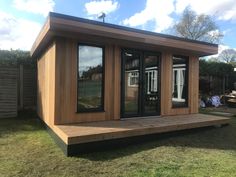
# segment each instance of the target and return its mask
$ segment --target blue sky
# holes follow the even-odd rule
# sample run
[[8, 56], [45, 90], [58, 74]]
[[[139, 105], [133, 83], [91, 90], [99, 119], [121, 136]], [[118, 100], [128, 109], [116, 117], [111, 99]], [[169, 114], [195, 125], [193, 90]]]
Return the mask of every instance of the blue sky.
[[146, 30], [162, 33], [167, 33], [167, 29], [171, 27], [174, 23], [178, 21], [184, 9], [188, 6], [199, 14], [203, 13], [214, 16], [216, 22], [220, 29], [224, 34], [224, 38], [223, 38], [219, 48], [220, 53], [223, 49], [232, 48], [236, 49], [236, 0], [6, 0], [0, 0], [0, 49], [15, 49], [30, 50], [31, 47], [43, 24], [49, 11], [52, 11], [69, 15], [96, 20], [99, 13], [103, 11], [107, 14], [106, 22]]

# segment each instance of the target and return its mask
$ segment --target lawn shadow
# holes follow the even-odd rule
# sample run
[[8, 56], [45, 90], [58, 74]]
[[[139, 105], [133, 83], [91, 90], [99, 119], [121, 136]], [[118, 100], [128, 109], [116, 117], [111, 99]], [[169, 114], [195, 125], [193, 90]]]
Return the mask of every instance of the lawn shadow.
[[29, 110], [27, 111], [19, 112], [17, 117], [9, 118], [4, 118], [0, 119], [0, 137], [2, 137], [3, 135], [12, 134], [21, 131], [33, 131], [44, 130], [45, 128], [42, 123], [38, 118], [35, 112], [36, 111]]
[[211, 149], [227, 150], [231, 150], [236, 151], [236, 123], [234, 119], [229, 125], [221, 127], [208, 127], [186, 130], [178, 131], [167, 133], [135, 137], [124, 139], [120, 142], [119, 141], [113, 145], [110, 145], [102, 147], [98, 147], [97, 151], [93, 152], [83, 153], [76, 157], [88, 159], [94, 161], [105, 161], [123, 157], [123, 156], [127, 156], [138, 153], [144, 151], [154, 149], [162, 146], [173, 147], [181, 147], [186, 148], [184, 147]]

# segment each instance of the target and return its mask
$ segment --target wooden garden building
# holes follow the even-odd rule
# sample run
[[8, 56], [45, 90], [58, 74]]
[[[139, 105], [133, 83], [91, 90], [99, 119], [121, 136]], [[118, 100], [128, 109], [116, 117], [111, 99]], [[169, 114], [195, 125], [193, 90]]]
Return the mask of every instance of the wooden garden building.
[[87, 147], [103, 142], [164, 132], [201, 127], [228, 123], [228, 119], [212, 116], [205, 116], [198, 113], [199, 94], [198, 90], [199, 74], [199, 57], [215, 54], [218, 52], [218, 45], [202, 42], [156, 33], [95, 21], [65, 15], [54, 13], [50, 13], [31, 50], [31, 55], [37, 59], [38, 79], [37, 110], [39, 117], [43, 120], [59, 142], [67, 155], [71, 155], [75, 150]]

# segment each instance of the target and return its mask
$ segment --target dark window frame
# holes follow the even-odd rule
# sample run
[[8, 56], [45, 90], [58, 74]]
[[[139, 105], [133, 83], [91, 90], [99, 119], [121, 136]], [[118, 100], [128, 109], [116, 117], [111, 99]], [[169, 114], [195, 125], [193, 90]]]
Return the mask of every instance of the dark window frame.
[[[104, 112], [104, 99], [105, 93], [104, 95], [105, 87], [105, 46], [103, 45], [87, 43], [78, 43], [77, 46], [77, 77], [77, 113], [85, 113], [100, 112]], [[98, 108], [88, 108], [83, 110], [79, 110], [78, 103], [78, 99], [79, 85], [78, 87], [79, 80], [78, 76], [79, 72], [79, 46], [80, 46], [97, 47], [102, 49], [102, 84], [101, 102], [101, 106]]]
[[[189, 56], [177, 55], [173, 54], [171, 59], [172, 61], [172, 73], [171, 71], [172, 75], [171, 75], [173, 78], [173, 60], [174, 56], [176, 58], [181, 58], [186, 60], [186, 74], [185, 74], [186, 76], [184, 82], [185, 80], [186, 86], [186, 100], [184, 104], [182, 105], [174, 105], [172, 100], [173, 96], [171, 93], [172, 96], [171, 97], [172, 108], [188, 108], [189, 106]], [[171, 89], [172, 87], [171, 92], [172, 92], [173, 83], [173, 79], [172, 77], [171, 84]]]

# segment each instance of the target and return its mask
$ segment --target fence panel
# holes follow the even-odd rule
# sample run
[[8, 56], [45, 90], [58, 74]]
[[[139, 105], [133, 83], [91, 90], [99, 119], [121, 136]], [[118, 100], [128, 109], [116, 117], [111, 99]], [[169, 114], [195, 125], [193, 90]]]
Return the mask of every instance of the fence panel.
[[24, 67], [23, 68], [23, 88], [23, 109], [30, 108], [35, 108], [36, 104], [36, 100], [37, 86], [36, 79], [37, 77], [36, 72], [36, 68]]
[[12, 67], [4, 66], [0, 66], [0, 118], [15, 117], [17, 116], [17, 84], [18, 72], [18, 68], [13, 66]]

